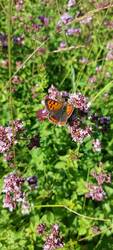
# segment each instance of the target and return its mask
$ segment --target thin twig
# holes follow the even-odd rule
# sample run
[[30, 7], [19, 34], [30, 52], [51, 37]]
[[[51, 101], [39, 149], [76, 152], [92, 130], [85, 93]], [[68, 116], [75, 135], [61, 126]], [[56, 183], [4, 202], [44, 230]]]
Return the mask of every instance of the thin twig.
[[60, 48], [56, 50], [49, 52], [52, 53], [56, 53], [69, 51], [75, 49], [84, 48], [86, 46], [82, 45], [78, 45], [80, 46], [72, 46], [64, 48]]
[[107, 228], [92, 235], [87, 236], [80, 239], [77, 241], [81, 241], [79, 242], [84, 241], [90, 239], [92, 239], [92, 237], [95, 237], [102, 234], [103, 233], [107, 232], [106, 231], [111, 229], [111, 226]]
[[104, 7], [95, 9], [90, 11], [84, 15], [84, 16], [73, 19], [72, 21], [66, 24], [67, 26], [75, 22], [79, 22], [85, 19], [86, 18], [90, 17], [99, 12], [107, 9], [113, 8], [113, 4], [109, 4], [109, 5]]
[[10, 78], [8, 82], [21, 70], [25, 65], [36, 53], [49, 39], [49, 37], [47, 40], [42, 43], [41, 44], [41, 45], [34, 50], [25, 60], [20, 66], [17, 70], [18, 71], [14, 71], [16, 72], [12, 75], [11, 79]]

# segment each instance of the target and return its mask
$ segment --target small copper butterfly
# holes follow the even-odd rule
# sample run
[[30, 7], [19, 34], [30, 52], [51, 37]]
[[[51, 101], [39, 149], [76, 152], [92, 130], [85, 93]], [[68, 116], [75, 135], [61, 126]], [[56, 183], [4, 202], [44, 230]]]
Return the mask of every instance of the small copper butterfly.
[[73, 105], [63, 100], [57, 101], [50, 98], [47, 98], [45, 101], [45, 105], [47, 110], [49, 114], [49, 119], [52, 123], [57, 124], [63, 126], [65, 125], [68, 119], [71, 115], [72, 114], [74, 109]]

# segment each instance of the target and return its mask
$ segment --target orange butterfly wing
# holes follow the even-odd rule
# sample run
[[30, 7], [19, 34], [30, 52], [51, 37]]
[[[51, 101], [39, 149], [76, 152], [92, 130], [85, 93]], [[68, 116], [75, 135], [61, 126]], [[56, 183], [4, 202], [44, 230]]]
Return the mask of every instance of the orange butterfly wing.
[[68, 103], [66, 107], [66, 113], [68, 117], [66, 118], [69, 118], [73, 112], [74, 110], [74, 108], [72, 104]]
[[57, 125], [59, 125], [64, 126], [66, 123], [66, 121], [59, 121], [59, 119], [57, 117], [53, 116], [49, 116], [49, 120], [53, 123]]
[[52, 123], [57, 124], [63, 126], [65, 125], [68, 119], [71, 115], [74, 109], [73, 105], [69, 103], [61, 102], [47, 98], [45, 101], [45, 105], [49, 113], [49, 119]]
[[51, 113], [52, 111], [55, 112], [59, 111], [63, 106], [63, 102], [59, 102], [51, 99], [46, 99], [45, 102], [46, 107], [49, 112]]

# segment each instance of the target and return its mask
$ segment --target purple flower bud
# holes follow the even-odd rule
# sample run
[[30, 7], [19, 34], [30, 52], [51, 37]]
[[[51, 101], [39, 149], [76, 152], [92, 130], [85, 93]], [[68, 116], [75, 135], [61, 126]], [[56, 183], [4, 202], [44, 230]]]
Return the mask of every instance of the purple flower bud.
[[36, 149], [36, 147], [40, 147], [40, 136], [39, 135], [35, 135], [35, 136], [31, 138], [30, 143], [29, 142], [28, 147], [30, 150], [35, 147]]
[[68, 36], [79, 35], [81, 33], [81, 29], [79, 28], [74, 29], [76, 28], [69, 28], [66, 32], [66, 33]]
[[27, 180], [27, 181], [29, 185], [32, 189], [36, 189], [38, 185], [37, 182], [37, 176], [30, 176], [32, 177], [28, 177]]
[[68, 6], [69, 10], [70, 8], [75, 6], [76, 5], [76, 1], [74, 0], [69, 0], [68, 2]]
[[43, 121], [48, 118], [48, 114], [47, 110], [43, 109], [41, 109], [36, 112], [36, 116], [39, 121]]
[[37, 234], [43, 234], [45, 232], [46, 226], [45, 224], [39, 224], [36, 229]]
[[43, 24], [44, 26], [48, 26], [49, 22], [49, 19], [46, 17], [44, 16], [40, 16], [38, 17]]
[[24, 45], [24, 35], [20, 35], [22, 36], [13, 36], [13, 40], [14, 44], [19, 45]]

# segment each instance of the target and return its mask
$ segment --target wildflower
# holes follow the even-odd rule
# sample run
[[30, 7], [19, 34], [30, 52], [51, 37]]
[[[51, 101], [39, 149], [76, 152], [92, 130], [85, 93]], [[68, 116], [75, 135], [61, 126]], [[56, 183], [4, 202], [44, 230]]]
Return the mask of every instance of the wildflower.
[[97, 80], [95, 75], [90, 77], [89, 78], [89, 83], [95, 83]]
[[99, 118], [98, 114], [94, 113], [96, 114], [92, 114], [91, 116], [91, 119], [92, 121], [97, 123]]
[[66, 42], [62, 42], [64, 41], [61, 42], [59, 47], [61, 48], [65, 48], [67, 46]]
[[31, 151], [32, 148], [40, 147], [40, 136], [38, 135], [36, 135], [32, 137], [29, 144], [28, 143], [28, 147]]
[[79, 128], [80, 126], [80, 120], [77, 116], [75, 112], [73, 112], [73, 113], [69, 119], [68, 121], [69, 125], [70, 126], [75, 128]]
[[113, 29], [113, 21], [110, 21], [108, 20], [104, 22], [104, 25], [109, 29]]
[[13, 126], [14, 124], [15, 131], [18, 132], [23, 131], [23, 126], [24, 128], [23, 122], [21, 120], [17, 119], [18, 120], [14, 120], [12, 124]]
[[108, 51], [109, 50], [113, 50], [113, 40], [112, 40], [108, 42], [106, 47]]
[[89, 109], [90, 103], [88, 103], [88, 101], [86, 97], [80, 93], [75, 93], [77, 94], [70, 94], [69, 99], [70, 97], [70, 101], [74, 106], [74, 107], [82, 111], [87, 112]]
[[40, 122], [41, 121], [42, 121], [46, 119], [47, 117], [48, 119], [48, 113], [46, 109], [41, 109], [36, 112], [36, 116]]
[[72, 7], [74, 7], [76, 5], [76, 1], [74, 0], [69, 0], [67, 5], [69, 9]]
[[89, 24], [92, 20], [92, 16], [88, 16], [86, 17], [85, 17], [80, 20], [80, 24]]
[[97, 234], [101, 232], [100, 228], [98, 226], [94, 226], [90, 229], [92, 229], [92, 233], [95, 234]]
[[71, 17], [66, 11], [61, 17], [61, 20], [63, 24], [67, 24], [72, 21], [73, 17], [72, 19], [72, 15]]
[[32, 177], [28, 177], [27, 180], [28, 183], [31, 189], [36, 189], [38, 185], [37, 182], [37, 176], [30, 176]]
[[110, 117], [104, 116], [99, 118], [99, 123], [103, 132], [107, 131], [110, 125]]
[[49, 98], [53, 99], [54, 100], [58, 100], [56, 99], [62, 97], [62, 93], [61, 92], [57, 90], [57, 88], [52, 85], [51, 86], [48, 90]]
[[52, 250], [56, 249], [61, 248], [65, 245], [64, 244], [61, 237], [60, 238], [59, 226], [56, 224], [52, 226], [51, 232], [49, 236], [47, 237], [44, 245], [43, 250]]
[[0, 66], [4, 68], [8, 68], [9, 63], [7, 59], [5, 60], [1, 60], [0, 62]]
[[102, 70], [102, 66], [97, 66], [96, 69], [96, 73], [100, 73]]
[[85, 194], [86, 199], [87, 198], [91, 198], [93, 200], [98, 201], [102, 201], [105, 197], [105, 193], [102, 187], [103, 186], [100, 186], [88, 183], [90, 184], [87, 185], [88, 191], [89, 189], [88, 193]]
[[109, 41], [107, 45], [107, 49], [108, 51], [106, 56], [106, 60], [109, 61], [113, 60], [113, 41], [111, 41], [113, 40]]
[[46, 48], [42, 47], [38, 49], [37, 52], [37, 53], [41, 55], [41, 54], [45, 54], [46, 50]]
[[107, 131], [110, 125], [110, 117], [104, 116], [100, 117], [96, 114], [94, 114], [91, 116], [91, 120], [96, 123], [96, 127], [97, 125], [103, 132]]
[[104, 116], [102, 117], [100, 117], [99, 120], [100, 124], [103, 125], [109, 125], [110, 121], [110, 117]]
[[14, 123], [14, 130], [12, 127], [8, 126], [10, 127], [6, 127], [0, 126], [0, 153], [3, 153], [9, 150], [14, 142], [15, 144], [16, 142], [15, 137], [16, 139], [16, 133], [22, 131], [23, 129], [23, 125], [22, 121], [18, 120], [16, 120], [12, 122], [11, 125], [12, 126]]
[[24, 35], [20, 35], [22, 36], [13, 36], [13, 40], [14, 44], [19, 45], [24, 45]]
[[82, 58], [78, 61], [82, 64], [87, 64], [88, 62], [88, 58], [82, 57], [84, 58]]
[[44, 224], [39, 224], [36, 229], [37, 234], [43, 234], [46, 228], [46, 225]]
[[71, 16], [66, 12], [60, 17], [62, 18], [58, 21], [57, 26], [57, 30], [58, 32], [61, 31], [62, 24], [66, 25], [67, 24], [73, 20], [72, 16]]
[[79, 35], [81, 33], [81, 29], [79, 28], [74, 29], [76, 28], [69, 28], [68, 30], [67, 28], [66, 34], [69, 36], [75, 35]]
[[11, 129], [7, 127], [6, 128], [1, 126], [0, 127], [0, 153], [3, 153], [9, 150], [9, 148], [12, 146], [12, 142], [13, 134]]
[[104, 183], [111, 183], [111, 174], [103, 173], [105, 172], [96, 173], [96, 171], [92, 171], [91, 174], [97, 181], [99, 186], [103, 184]]
[[15, 75], [12, 79], [12, 83], [15, 85], [17, 85], [21, 83], [21, 80], [19, 76]]
[[111, 77], [111, 73], [110, 72], [106, 72], [105, 75], [108, 79], [109, 78]]
[[35, 31], [39, 31], [42, 26], [38, 24], [34, 23], [32, 25], [32, 29]]
[[101, 143], [99, 139], [95, 139], [97, 140], [93, 140], [92, 145], [93, 143], [93, 151], [96, 152], [101, 152]]
[[49, 22], [49, 19], [47, 17], [43, 16], [40, 16], [38, 17], [44, 26], [48, 26]]
[[109, 51], [106, 56], [106, 61], [112, 61], [113, 59], [113, 51]]
[[92, 128], [91, 127], [87, 127], [83, 129], [79, 127], [80, 128], [77, 128], [74, 126], [69, 127], [71, 126], [67, 127], [69, 128], [69, 131], [73, 140], [73, 141], [81, 143], [83, 142], [84, 138], [89, 137], [92, 131]]
[[4, 154], [4, 159], [7, 161], [11, 161], [14, 157], [14, 153], [12, 152], [8, 152]]
[[23, 8], [24, 0], [16, 0], [14, 1], [16, 9], [18, 11], [19, 11]]
[[10, 210], [8, 211], [13, 211], [14, 208], [16, 208], [16, 204], [22, 201], [23, 198], [22, 185], [24, 183], [25, 179], [21, 177], [20, 178], [17, 174], [13, 173], [11, 173], [5, 177], [4, 180], [4, 184], [2, 192], [5, 193], [5, 197], [3, 203], [3, 207], [7, 208]]
[[28, 201], [25, 196], [25, 194], [23, 200], [22, 198], [21, 207], [21, 211], [23, 215], [29, 214], [30, 212], [30, 205]]
[[0, 33], [0, 44], [4, 50], [5, 49], [6, 49], [8, 45], [7, 39], [7, 35], [4, 33]]
[[96, 3], [95, 1], [95, 6], [97, 9], [101, 9], [102, 7], [102, 9], [108, 6], [109, 6], [110, 2], [107, 0], [108, 1], [103, 0], [105, 1], [101, 1], [100, 3]]
[[17, 70], [21, 67], [22, 63], [21, 61], [16, 61], [16, 68]]
[[3, 201], [3, 206], [4, 208], [8, 208], [11, 213], [16, 207], [16, 203], [13, 199], [12, 201], [12, 198], [9, 192], [7, 192]]

